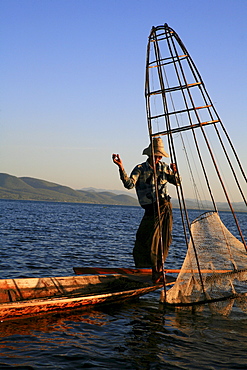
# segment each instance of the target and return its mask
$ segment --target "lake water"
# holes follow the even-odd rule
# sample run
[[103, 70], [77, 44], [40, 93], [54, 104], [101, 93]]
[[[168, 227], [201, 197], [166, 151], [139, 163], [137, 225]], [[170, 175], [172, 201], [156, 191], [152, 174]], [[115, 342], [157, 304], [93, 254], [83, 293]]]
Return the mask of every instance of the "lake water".
[[[123, 369], [247, 369], [247, 315], [233, 312], [228, 317], [214, 316], [207, 312], [193, 314], [189, 312], [175, 312], [158, 306], [160, 292], [156, 291], [145, 296], [136, 301], [89, 311], [84, 310], [6, 322], [0, 322], [0, 369]], [[2, 201], [0, 203], [0, 241], [1, 245], [0, 278], [40, 277], [73, 275], [73, 266], [133, 267], [132, 250], [135, 238], [135, 234], [143, 213], [142, 209], [138, 207], [110, 206], [82, 204], [54, 203], [25, 201]], [[168, 268], [180, 268], [186, 251], [183, 239], [179, 210], [174, 209], [173, 241], [166, 264]], [[228, 213], [223, 212], [220, 217], [233, 234], [235, 230]], [[247, 213], [239, 213], [238, 215], [245, 237], [247, 233]], [[196, 218], [198, 211], [190, 211], [190, 218]]]

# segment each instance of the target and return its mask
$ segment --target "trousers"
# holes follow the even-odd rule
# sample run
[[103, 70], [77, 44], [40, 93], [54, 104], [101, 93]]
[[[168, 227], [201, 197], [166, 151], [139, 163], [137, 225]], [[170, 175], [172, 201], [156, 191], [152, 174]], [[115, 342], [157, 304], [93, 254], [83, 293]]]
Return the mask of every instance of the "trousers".
[[160, 221], [158, 215], [157, 202], [145, 208], [145, 212], [138, 229], [136, 235], [135, 245], [133, 251], [133, 255], [136, 268], [141, 268], [152, 267], [153, 271], [160, 271], [163, 263], [168, 255], [169, 247], [172, 241], [172, 226], [173, 222], [172, 211], [172, 206], [170, 201], [163, 199], [160, 202]]

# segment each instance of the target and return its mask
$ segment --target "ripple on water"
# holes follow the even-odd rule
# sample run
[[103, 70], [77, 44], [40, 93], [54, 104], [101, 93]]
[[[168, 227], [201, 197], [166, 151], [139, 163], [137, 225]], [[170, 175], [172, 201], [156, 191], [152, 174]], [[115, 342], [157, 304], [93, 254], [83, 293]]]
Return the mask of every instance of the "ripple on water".
[[[227, 318], [215, 317], [205, 310], [203, 314], [192, 314], [188, 312], [164, 310], [158, 305], [160, 292], [153, 292], [135, 302], [107, 307], [98, 310], [69, 312], [9, 322], [0, 322], [0, 368], [36, 369], [80, 369], [84, 368], [101, 369], [215, 369], [245, 369], [247, 361], [247, 321], [244, 314], [234, 313]], [[32, 202], [0, 201], [2, 219], [0, 224], [1, 244], [0, 272], [2, 278], [71, 275], [73, 266], [90, 266], [99, 265], [107, 267], [133, 266], [132, 250], [136, 231], [143, 213], [139, 207], [130, 207]], [[174, 210], [173, 243], [166, 263], [167, 267], [179, 268], [186, 252], [178, 210]], [[223, 214], [227, 223], [227, 214]]]

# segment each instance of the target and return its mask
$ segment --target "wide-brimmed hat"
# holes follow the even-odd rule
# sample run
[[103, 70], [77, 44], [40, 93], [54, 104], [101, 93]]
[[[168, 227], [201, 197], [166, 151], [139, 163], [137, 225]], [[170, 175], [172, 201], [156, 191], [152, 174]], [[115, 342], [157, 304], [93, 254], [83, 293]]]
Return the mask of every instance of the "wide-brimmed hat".
[[[168, 153], [165, 151], [163, 142], [161, 138], [159, 137], [157, 138], [153, 138], [153, 141], [154, 155], [159, 156], [169, 157]], [[146, 148], [144, 149], [142, 154], [145, 155], [151, 156], [152, 155], [151, 144], [150, 142], [150, 145]]]

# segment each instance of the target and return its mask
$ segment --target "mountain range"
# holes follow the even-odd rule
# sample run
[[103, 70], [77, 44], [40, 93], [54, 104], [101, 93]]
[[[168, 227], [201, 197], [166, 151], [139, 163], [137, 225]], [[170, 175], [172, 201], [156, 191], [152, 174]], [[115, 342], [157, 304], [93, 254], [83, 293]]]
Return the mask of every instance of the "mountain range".
[[[0, 199], [19, 200], [51, 201], [58, 202], [88, 203], [95, 204], [121, 205], [130, 206], [138, 206], [138, 202], [134, 194], [127, 195], [125, 191], [97, 189], [91, 187], [78, 190], [75, 190], [69, 187], [39, 179], [28, 177], [18, 177], [0, 172]], [[242, 202], [238, 202], [233, 204], [235, 211], [246, 212], [246, 205]], [[186, 199], [187, 208], [197, 209], [196, 201], [192, 199]], [[224, 211], [229, 210], [228, 203], [221, 202], [217, 203], [218, 209]], [[174, 208], [178, 208], [178, 201], [173, 198], [172, 203]]]
[[18, 177], [3, 173], [0, 173], [0, 199], [25, 200], [46, 201], [65, 202], [88, 203], [101, 204], [120, 205], [137, 206], [138, 204], [137, 199], [132, 196], [121, 194], [117, 194], [106, 191], [98, 192], [91, 190], [75, 190], [69, 187], [39, 179], [28, 177]]

